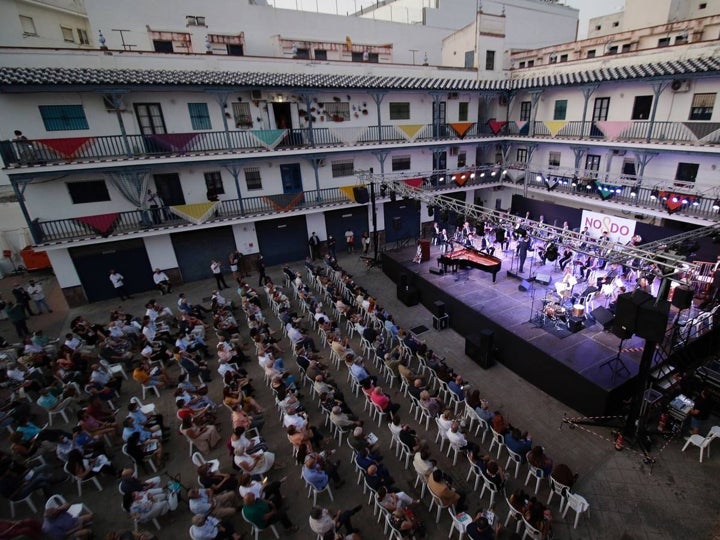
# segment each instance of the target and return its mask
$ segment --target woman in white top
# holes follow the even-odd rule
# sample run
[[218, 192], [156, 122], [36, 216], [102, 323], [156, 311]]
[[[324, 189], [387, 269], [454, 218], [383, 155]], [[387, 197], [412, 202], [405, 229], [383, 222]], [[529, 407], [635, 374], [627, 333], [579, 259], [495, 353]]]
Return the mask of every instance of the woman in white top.
[[275, 462], [275, 454], [267, 451], [259, 451], [250, 455], [246, 453], [246, 449], [240, 445], [234, 449], [234, 461], [236, 465], [244, 471], [251, 475], [262, 475], [268, 472], [273, 466]]

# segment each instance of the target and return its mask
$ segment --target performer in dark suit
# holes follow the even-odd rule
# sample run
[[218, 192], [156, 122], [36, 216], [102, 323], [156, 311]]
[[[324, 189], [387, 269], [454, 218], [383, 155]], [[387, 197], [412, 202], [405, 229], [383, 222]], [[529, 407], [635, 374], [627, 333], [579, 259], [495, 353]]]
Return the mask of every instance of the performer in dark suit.
[[517, 252], [519, 259], [519, 273], [524, 273], [524, 265], [527, 257], [527, 253], [530, 247], [530, 240], [527, 234], [519, 237], [517, 244]]

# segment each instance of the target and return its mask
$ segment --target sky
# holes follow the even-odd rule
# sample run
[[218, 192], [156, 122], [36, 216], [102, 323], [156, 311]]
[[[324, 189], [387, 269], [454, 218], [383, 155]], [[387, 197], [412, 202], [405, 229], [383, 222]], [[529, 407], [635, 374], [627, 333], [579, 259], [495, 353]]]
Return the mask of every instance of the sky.
[[[311, 11], [318, 11], [341, 14], [355, 11], [375, 3], [375, 0], [267, 0], [268, 4], [281, 8], [296, 8]], [[562, 3], [580, 10], [579, 39], [586, 37], [588, 19], [598, 16], [610, 14], [623, 9], [626, 0], [611, 0], [607, 2], [595, 0], [561, 0]]]

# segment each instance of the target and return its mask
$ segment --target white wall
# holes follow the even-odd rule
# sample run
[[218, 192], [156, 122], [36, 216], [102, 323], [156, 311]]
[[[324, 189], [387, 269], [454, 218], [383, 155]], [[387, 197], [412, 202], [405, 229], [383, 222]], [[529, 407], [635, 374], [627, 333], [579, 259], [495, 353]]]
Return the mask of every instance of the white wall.
[[57, 281], [61, 288], [72, 287], [82, 285], [71, 257], [67, 249], [58, 249], [56, 250], [48, 250], [47, 253], [53, 268]]
[[[38, 47], [77, 47], [90, 48], [95, 40], [84, 12], [81, 2], [55, 2], [56, 7], [17, 0], [2, 0], [2, 15], [0, 19], [0, 45], [5, 46]], [[32, 18], [37, 35], [24, 35], [20, 20], [20, 15]], [[80, 45], [77, 28], [85, 30], [91, 45]], [[65, 41], [61, 30], [62, 26], [72, 29], [74, 42]]]
[[325, 217], [323, 213], [315, 213], [313, 214], [306, 214], [307, 235], [309, 239], [313, 231], [315, 232], [321, 241], [327, 240], [327, 232], [326, 228]]
[[162, 270], [178, 268], [178, 263], [170, 235], [165, 235], [147, 236], [142, 238], [147, 252], [151, 268], [153, 269], [158, 268]]
[[232, 229], [238, 251], [244, 254], [250, 254], [259, 252], [258, 242], [255, 228], [253, 223], [244, 223], [240, 224], [233, 224]]

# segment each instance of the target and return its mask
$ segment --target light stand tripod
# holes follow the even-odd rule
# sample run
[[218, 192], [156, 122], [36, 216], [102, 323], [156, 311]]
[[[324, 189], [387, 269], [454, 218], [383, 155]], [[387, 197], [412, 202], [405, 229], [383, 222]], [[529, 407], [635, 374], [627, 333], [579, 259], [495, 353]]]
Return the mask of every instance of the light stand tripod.
[[619, 344], [617, 353], [615, 357], [603, 363], [600, 367], [609, 366], [611, 370], [614, 377], [619, 375], [624, 372], [630, 375], [630, 371], [629, 370], [623, 361], [620, 356], [625, 338], [621, 338]]

